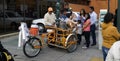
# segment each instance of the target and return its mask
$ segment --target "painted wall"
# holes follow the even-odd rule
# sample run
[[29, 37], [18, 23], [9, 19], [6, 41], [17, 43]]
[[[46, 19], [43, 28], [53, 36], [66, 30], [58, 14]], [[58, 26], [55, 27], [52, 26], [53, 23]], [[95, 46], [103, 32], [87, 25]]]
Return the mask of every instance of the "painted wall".
[[89, 12], [88, 8], [89, 10], [89, 7], [85, 5], [74, 4], [70, 4], [70, 6], [74, 12], [75, 11], [80, 12], [81, 9], [85, 9], [87, 11], [85, 12]]
[[[80, 9], [84, 8], [88, 13], [89, 11], [89, 6], [93, 6], [94, 6], [95, 10], [97, 13], [98, 15], [101, 8], [102, 9], [108, 9], [108, 0], [91, 0], [90, 5], [88, 6], [86, 5], [74, 4], [70, 4], [70, 6], [73, 10], [74, 11], [80, 11]], [[115, 13], [115, 9], [116, 9], [118, 4], [118, 0], [110, 0], [110, 12]]]
[[[108, 9], [108, 0], [91, 0], [90, 5], [90, 6], [94, 6], [95, 10], [97, 13], [98, 14], [101, 8], [102, 9]], [[115, 13], [115, 9], [117, 8], [118, 0], [110, 0], [110, 12]]]

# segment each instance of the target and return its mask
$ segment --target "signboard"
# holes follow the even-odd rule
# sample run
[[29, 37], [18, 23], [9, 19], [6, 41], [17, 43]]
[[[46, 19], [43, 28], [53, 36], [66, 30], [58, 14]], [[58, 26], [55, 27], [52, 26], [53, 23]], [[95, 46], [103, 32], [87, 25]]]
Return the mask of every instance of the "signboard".
[[100, 9], [100, 12], [99, 21], [103, 22], [104, 21], [104, 17], [107, 12], [107, 9]]
[[98, 33], [98, 46], [99, 44], [98, 48], [101, 50], [102, 49], [102, 45], [103, 39], [101, 30], [103, 29], [100, 27], [100, 25], [104, 20], [104, 16], [106, 15], [107, 11], [107, 9], [100, 9], [99, 20], [98, 26], [99, 24]]

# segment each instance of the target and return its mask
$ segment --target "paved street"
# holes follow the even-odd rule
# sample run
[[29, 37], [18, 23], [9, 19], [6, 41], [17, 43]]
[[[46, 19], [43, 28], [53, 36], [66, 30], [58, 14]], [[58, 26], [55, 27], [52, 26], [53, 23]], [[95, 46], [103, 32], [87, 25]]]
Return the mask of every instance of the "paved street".
[[[34, 58], [30, 58], [26, 57], [23, 53], [22, 48], [18, 48], [17, 46], [18, 40], [18, 35], [14, 35], [16, 36], [13, 36], [1, 39], [2, 43], [4, 46], [4, 47], [8, 49], [12, 54], [16, 55], [18, 56], [14, 57], [15, 61], [102, 61], [102, 51], [97, 49], [99, 48], [97, 46], [91, 47], [88, 49], [84, 49], [80, 48], [83, 46], [81, 45], [79, 45], [76, 51], [72, 53], [68, 53], [66, 50], [58, 48], [49, 48], [46, 46], [44, 46], [42, 50], [38, 56]], [[84, 40], [83, 38], [82, 43]]]

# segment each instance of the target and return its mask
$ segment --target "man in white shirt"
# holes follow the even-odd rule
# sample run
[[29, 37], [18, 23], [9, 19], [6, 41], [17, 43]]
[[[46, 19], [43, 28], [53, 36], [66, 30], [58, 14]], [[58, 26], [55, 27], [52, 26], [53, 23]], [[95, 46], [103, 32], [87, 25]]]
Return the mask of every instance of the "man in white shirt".
[[94, 7], [92, 5], [90, 8], [90, 13], [91, 19], [90, 17], [91, 23], [91, 28], [90, 26], [91, 30], [91, 33], [93, 42], [91, 46], [97, 45], [96, 44], [96, 36], [95, 32], [96, 28], [96, 24], [95, 26], [97, 19], [97, 15], [94, 10]]
[[48, 12], [44, 15], [45, 25], [49, 25], [50, 26], [55, 24], [55, 21], [56, 17], [54, 13], [53, 14], [53, 9], [54, 8], [50, 7], [48, 8]]

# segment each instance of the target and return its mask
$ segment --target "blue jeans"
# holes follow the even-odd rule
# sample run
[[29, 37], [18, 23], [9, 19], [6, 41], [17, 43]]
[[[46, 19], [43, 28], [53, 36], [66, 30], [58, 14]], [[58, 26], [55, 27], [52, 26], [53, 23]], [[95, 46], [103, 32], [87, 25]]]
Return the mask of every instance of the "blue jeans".
[[106, 57], [108, 53], [109, 49], [109, 48], [104, 47], [103, 45], [102, 48], [102, 49], [104, 61], [106, 60]]
[[96, 35], [95, 31], [96, 29], [96, 25], [94, 23], [92, 26], [91, 24], [90, 31], [91, 29], [91, 34], [93, 42], [94, 43], [91, 43], [96, 45]]

